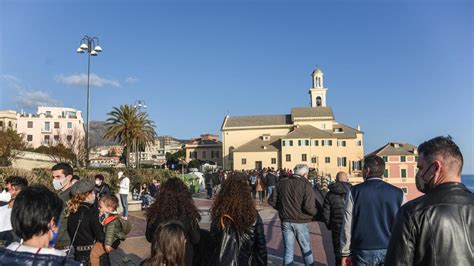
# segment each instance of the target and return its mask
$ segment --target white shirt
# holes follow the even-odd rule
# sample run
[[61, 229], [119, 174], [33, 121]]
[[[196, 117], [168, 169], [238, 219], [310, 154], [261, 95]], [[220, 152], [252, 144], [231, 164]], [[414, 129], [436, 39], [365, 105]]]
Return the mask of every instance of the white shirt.
[[128, 177], [125, 176], [121, 179], [120, 184], [119, 194], [123, 194], [127, 195], [129, 194], [129, 190], [130, 180]]
[[0, 194], [0, 201], [7, 202], [9, 202], [11, 198], [11, 194], [9, 193], [5, 190], [3, 190]]
[[11, 219], [12, 208], [8, 208], [8, 204], [1, 207], [0, 208], [0, 232], [2, 232], [12, 230]]

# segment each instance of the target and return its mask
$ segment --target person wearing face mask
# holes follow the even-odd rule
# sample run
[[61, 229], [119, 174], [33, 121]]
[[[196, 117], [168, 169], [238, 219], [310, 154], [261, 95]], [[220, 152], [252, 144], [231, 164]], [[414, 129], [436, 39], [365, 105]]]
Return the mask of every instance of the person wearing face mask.
[[7, 246], [17, 239], [12, 230], [11, 217], [12, 210], [15, 199], [19, 192], [27, 186], [29, 182], [25, 178], [17, 176], [9, 176], [5, 181], [8, 192], [11, 196], [9, 201], [7, 205], [0, 207], [0, 241], [3, 245]]
[[406, 201], [405, 195], [402, 190], [386, 182], [381, 178], [385, 169], [385, 163], [383, 159], [376, 155], [369, 155], [364, 158], [363, 171], [364, 182], [353, 186], [347, 194], [345, 201], [344, 216], [340, 234], [342, 262], [342, 266], [354, 264], [355, 265], [383, 265], [390, 238], [392, 228], [396, 215], [400, 208]]
[[22, 242], [14, 242], [6, 248], [0, 248], [0, 265], [25, 265], [29, 266], [36, 265], [79, 265], [79, 263], [65, 258], [67, 253], [63, 250], [59, 250], [51, 248], [58, 233], [58, 221], [63, 208], [63, 203], [61, 199], [47, 188], [41, 185], [34, 185], [29, 187], [25, 187], [15, 198], [15, 204], [13, 205], [11, 219], [13, 229], [15, 234], [21, 238]]
[[474, 195], [461, 181], [461, 176], [463, 164], [463, 156], [459, 148], [450, 137], [439, 136], [425, 142], [418, 147], [419, 157], [417, 163], [416, 185], [418, 190], [426, 194], [409, 202], [402, 207], [397, 215], [386, 257], [385, 265], [474, 265], [473, 245], [474, 233]]
[[99, 199], [104, 195], [110, 195], [110, 189], [109, 185], [104, 182], [105, 177], [101, 174], [97, 174], [96, 176], [95, 174], [95, 188], [96, 198]]
[[[70, 199], [70, 195], [72, 183], [73, 175], [73, 168], [69, 164], [65, 163], [58, 163], [51, 168], [51, 173], [53, 180], [53, 187], [57, 192], [59, 197], [63, 202], [66, 206], [66, 202]], [[60, 228], [58, 239], [56, 242], [55, 248], [60, 250], [67, 249], [69, 246], [71, 241], [67, 232], [67, 219], [64, 210], [59, 220], [60, 224], [59, 228]]]
[[67, 202], [66, 213], [68, 218], [67, 229], [70, 239], [74, 239], [72, 245], [74, 248], [74, 260], [81, 262], [85, 265], [89, 265], [90, 261], [90, 254], [95, 242], [104, 243], [105, 236], [103, 230], [103, 228], [98, 219], [97, 211], [92, 207], [96, 199], [94, 190], [95, 188], [95, 182], [91, 180], [81, 180], [72, 186], [71, 193], [71, 199]]

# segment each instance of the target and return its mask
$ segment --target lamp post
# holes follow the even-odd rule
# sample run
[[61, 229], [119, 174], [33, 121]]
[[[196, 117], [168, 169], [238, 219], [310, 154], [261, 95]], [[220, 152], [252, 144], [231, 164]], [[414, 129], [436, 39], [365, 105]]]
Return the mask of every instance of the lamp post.
[[87, 102], [86, 125], [86, 141], [85, 145], [87, 154], [86, 155], [86, 167], [89, 167], [90, 162], [89, 157], [89, 126], [90, 104], [90, 60], [91, 56], [96, 56], [103, 51], [99, 44], [99, 39], [96, 37], [91, 37], [86, 35], [81, 39], [79, 48], [76, 49], [77, 53], [83, 53], [87, 52], [88, 56], [88, 62], [87, 85]]
[[[146, 104], [144, 100], [136, 100], [134, 106], [138, 111], [140, 113], [142, 108], [147, 108]], [[140, 160], [138, 148], [138, 141], [139, 140], [135, 139], [135, 147], [136, 157], [135, 155], [136, 163], [136, 167], [137, 169], [140, 168]]]

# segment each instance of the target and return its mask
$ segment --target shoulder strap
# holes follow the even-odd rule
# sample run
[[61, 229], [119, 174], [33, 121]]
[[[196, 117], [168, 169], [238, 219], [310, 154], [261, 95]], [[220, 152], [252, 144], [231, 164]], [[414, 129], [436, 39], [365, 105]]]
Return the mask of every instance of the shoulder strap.
[[225, 214], [221, 216], [220, 220], [221, 228], [224, 228], [225, 226], [225, 219], [227, 219], [231, 221], [233, 223], [234, 221], [232, 217], [226, 214]]

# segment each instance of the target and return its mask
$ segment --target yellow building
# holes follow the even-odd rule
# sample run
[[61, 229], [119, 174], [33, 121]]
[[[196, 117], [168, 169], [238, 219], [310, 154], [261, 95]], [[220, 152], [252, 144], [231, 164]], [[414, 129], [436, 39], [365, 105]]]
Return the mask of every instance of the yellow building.
[[319, 68], [312, 72], [312, 86], [309, 91], [311, 102], [311, 107], [299, 107], [291, 109], [291, 114], [279, 115], [233, 116], [225, 116], [221, 130], [223, 143], [223, 165], [224, 169], [246, 170], [266, 167], [283, 168], [293, 168], [296, 164], [303, 163], [315, 169], [321, 174], [327, 174], [334, 177], [338, 171], [346, 171], [352, 176], [360, 176], [361, 162], [364, 156], [363, 141], [363, 134], [359, 126], [355, 128], [336, 122], [332, 109], [326, 105], [326, 93], [328, 89], [324, 87], [323, 73]]

